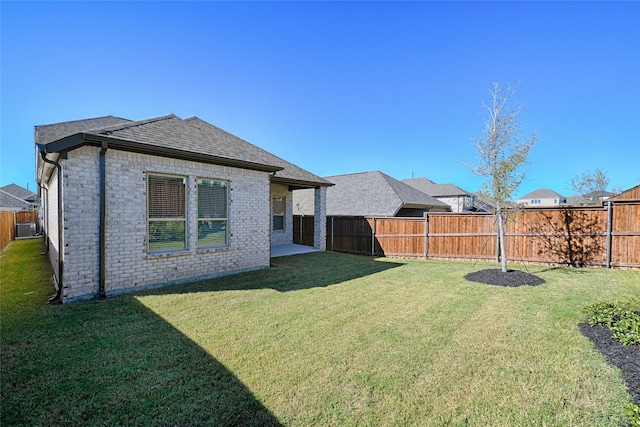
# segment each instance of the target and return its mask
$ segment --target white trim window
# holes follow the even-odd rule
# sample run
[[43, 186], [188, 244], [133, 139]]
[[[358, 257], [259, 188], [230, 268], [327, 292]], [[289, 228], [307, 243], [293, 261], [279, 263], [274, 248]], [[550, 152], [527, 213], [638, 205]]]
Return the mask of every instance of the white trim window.
[[197, 178], [198, 204], [198, 236], [197, 243], [199, 248], [209, 248], [224, 247], [228, 246], [228, 190], [229, 186], [227, 181]]
[[147, 205], [148, 227], [148, 253], [182, 251], [186, 250], [186, 177], [165, 175], [147, 174]]
[[285, 197], [279, 197], [272, 197], [272, 231], [285, 231]]

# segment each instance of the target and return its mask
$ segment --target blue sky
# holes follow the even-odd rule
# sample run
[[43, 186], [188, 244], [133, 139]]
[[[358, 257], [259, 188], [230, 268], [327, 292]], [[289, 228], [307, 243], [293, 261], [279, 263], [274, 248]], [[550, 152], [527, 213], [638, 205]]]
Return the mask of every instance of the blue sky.
[[15, 183], [35, 190], [34, 125], [108, 115], [138, 120], [173, 113], [183, 118], [195, 115], [321, 176], [380, 170], [398, 179], [424, 176], [441, 183], [453, 183], [471, 192], [478, 189], [483, 181], [464, 164], [477, 162], [473, 141], [480, 138], [486, 116], [481, 106], [493, 82], [521, 82], [517, 100], [523, 106], [519, 118], [524, 138], [536, 130], [540, 137], [530, 154], [526, 180], [516, 194], [521, 195], [538, 188], [548, 188], [570, 196], [570, 179], [577, 174], [603, 168], [614, 187], [625, 189], [640, 183], [640, 2], [21, 2], [1, 1], [1, 110], [0, 185]]

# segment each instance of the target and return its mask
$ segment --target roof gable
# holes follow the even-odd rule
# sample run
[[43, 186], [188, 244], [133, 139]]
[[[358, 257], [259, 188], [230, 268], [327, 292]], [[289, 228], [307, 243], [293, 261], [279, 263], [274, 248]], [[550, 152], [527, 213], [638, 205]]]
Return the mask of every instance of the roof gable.
[[548, 199], [565, 198], [561, 195], [552, 190], [548, 189], [537, 189], [523, 196], [519, 200], [542, 199]]

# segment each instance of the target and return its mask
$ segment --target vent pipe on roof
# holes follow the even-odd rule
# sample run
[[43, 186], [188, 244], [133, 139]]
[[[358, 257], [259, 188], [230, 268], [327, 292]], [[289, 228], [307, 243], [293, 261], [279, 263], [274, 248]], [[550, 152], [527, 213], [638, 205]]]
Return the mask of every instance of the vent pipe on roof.
[[64, 254], [63, 241], [63, 222], [62, 189], [62, 166], [57, 162], [47, 159], [46, 154], [46, 145], [37, 144], [41, 157], [44, 162], [55, 166], [57, 173], [58, 218], [58, 268], [57, 289], [56, 294], [50, 297], [48, 301], [50, 304], [62, 302], [63, 272], [64, 263], [63, 258]]

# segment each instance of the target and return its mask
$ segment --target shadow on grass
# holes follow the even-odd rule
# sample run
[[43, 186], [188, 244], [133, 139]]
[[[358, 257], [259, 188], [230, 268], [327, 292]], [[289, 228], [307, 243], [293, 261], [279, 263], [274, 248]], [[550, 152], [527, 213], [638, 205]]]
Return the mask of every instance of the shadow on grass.
[[[281, 426], [280, 421], [227, 367], [169, 323], [139, 302], [133, 294], [101, 301], [95, 300], [60, 306], [46, 305], [46, 297], [51, 289], [49, 275], [45, 274], [39, 279], [4, 283], [3, 293], [11, 291], [17, 298], [3, 300], [3, 310], [0, 361], [1, 386], [0, 425], [205, 425], [228, 426]], [[189, 284], [161, 288], [141, 294], [170, 294], [208, 291], [269, 288], [284, 292], [332, 285], [384, 271], [402, 264], [349, 255], [330, 253], [315, 253], [275, 259], [271, 269]], [[35, 269], [47, 269], [46, 258], [39, 256], [41, 246], [33, 245], [33, 251], [24, 251], [25, 260], [16, 255], [16, 263]], [[18, 269], [17, 265], [2, 264], [5, 269]], [[9, 304], [21, 308], [12, 310]]]
[[273, 258], [269, 269], [227, 276], [209, 280], [159, 288], [139, 293], [143, 295], [161, 295], [185, 293], [236, 290], [271, 289], [281, 292], [285, 292], [329, 286], [379, 273], [394, 268], [402, 266], [403, 264], [386, 260], [379, 261], [369, 257], [351, 255], [333, 252], [317, 252], [284, 257]]
[[[535, 271], [536, 275], [538, 273], [553, 272], [558, 272], [564, 274], [587, 274], [591, 271], [587, 268], [579, 268], [563, 266], [549, 266], [545, 267], [541, 267], [541, 269]], [[534, 270], [537, 266], [529, 266], [529, 269]]]
[[[3, 298], [0, 364], [0, 425], [162, 425], [281, 426], [280, 422], [232, 372], [198, 345], [130, 295], [103, 301], [89, 301], [60, 306], [46, 305], [46, 297], [51, 287], [50, 280], [24, 281], [3, 282], [3, 293], [12, 292], [22, 298]], [[33, 268], [46, 268], [46, 260], [35, 252], [26, 255], [26, 262]], [[17, 266], [3, 263], [3, 274]], [[17, 303], [20, 309], [7, 309]]]

